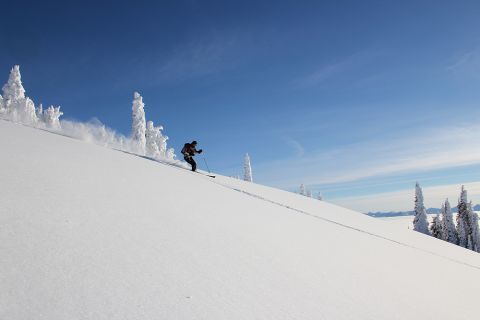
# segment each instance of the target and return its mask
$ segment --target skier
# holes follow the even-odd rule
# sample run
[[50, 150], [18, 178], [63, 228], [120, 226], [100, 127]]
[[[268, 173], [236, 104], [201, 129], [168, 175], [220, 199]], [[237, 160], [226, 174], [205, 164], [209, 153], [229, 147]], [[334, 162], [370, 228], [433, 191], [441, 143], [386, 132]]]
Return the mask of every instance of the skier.
[[182, 148], [181, 152], [184, 156], [184, 160], [192, 166], [192, 171], [196, 171], [196, 163], [193, 158], [194, 154], [196, 153], [200, 154], [203, 150], [202, 149], [198, 150], [196, 150], [197, 141], [193, 141], [190, 143], [185, 143], [184, 147]]

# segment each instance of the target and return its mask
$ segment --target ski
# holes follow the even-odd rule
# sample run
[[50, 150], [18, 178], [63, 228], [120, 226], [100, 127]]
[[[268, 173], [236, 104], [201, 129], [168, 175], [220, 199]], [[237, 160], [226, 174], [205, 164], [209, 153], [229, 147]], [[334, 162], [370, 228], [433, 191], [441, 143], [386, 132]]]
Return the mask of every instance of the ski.
[[199, 172], [195, 172], [205, 176], [213, 178], [216, 178], [216, 176], [214, 175], [201, 173]]
[[216, 178], [216, 176], [208, 173], [201, 173], [203, 172], [189, 170], [187, 169], [189, 171], [193, 173], [199, 174], [205, 176], [212, 178]]

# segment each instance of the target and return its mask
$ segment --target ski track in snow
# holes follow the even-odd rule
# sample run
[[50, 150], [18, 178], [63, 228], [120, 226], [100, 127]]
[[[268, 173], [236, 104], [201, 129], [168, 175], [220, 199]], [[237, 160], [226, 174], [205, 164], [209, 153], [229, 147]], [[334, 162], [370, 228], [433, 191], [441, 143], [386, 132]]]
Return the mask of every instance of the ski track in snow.
[[[480, 266], [473, 265], [465, 262], [444, 256], [428, 250], [424, 249], [396, 240], [380, 235], [364, 230], [357, 228], [323, 217], [313, 214], [303, 210], [298, 209], [276, 201], [262, 197], [253, 193], [218, 182], [213, 180], [210, 178], [206, 180], [223, 187], [246, 195], [257, 199], [271, 203], [301, 214], [305, 215], [333, 224], [358, 232], [370, 235], [383, 240], [426, 253], [452, 262], [470, 267], [475, 269], [480, 270]], [[179, 169], [185, 171], [186, 169], [182, 166], [171, 163], [165, 162], [148, 157], [140, 156], [145, 159], [153, 161]], [[188, 168], [186, 172], [189, 172]], [[205, 174], [201, 174], [207, 177]]]
[[321, 217], [305, 211], [291, 207], [287, 205], [268, 199], [240, 189], [230, 187], [230, 186], [214, 182], [229, 189], [236, 191], [261, 200], [266, 201], [271, 203], [288, 209], [323, 221], [330, 223], [359, 232], [366, 234], [394, 243], [430, 254], [450, 261], [480, 270], [479, 266], [472, 265], [458, 260], [443, 256], [433, 252], [410, 245], [396, 240], [392, 239], [364, 230], [347, 225], [327, 218]]

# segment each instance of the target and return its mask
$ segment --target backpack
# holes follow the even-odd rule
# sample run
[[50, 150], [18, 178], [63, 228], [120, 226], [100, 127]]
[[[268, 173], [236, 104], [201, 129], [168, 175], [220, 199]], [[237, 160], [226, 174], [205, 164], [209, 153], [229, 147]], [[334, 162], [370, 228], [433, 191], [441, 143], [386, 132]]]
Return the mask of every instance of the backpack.
[[190, 145], [189, 143], [185, 143], [184, 147], [182, 148], [181, 153], [185, 156], [190, 155], [188, 151], [190, 149]]

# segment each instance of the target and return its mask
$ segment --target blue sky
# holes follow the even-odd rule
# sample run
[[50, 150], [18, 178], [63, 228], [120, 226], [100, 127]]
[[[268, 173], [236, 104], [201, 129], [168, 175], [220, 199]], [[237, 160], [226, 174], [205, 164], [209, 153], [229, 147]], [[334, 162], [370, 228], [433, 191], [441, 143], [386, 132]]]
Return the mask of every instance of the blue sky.
[[[171, 146], [180, 149], [184, 142], [194, 139], [199, 141], [212, 170], [228, 175], [241, 174], [244, 153], [250, 152], [256, 182], [294, 191], [303, 182], [315, 192], [321, 191], [326, 199], [361, 211], [402, 210], [411, 208], [415, 180], [437, 192], [431, 199], [449, 196], [463, 183], [475, 185], [480, 179], [480, 2], [472, 1], [190, 1], [11, 1], [3, 5], [0, 32], [2, 43], [0, 53], [0, 72], [6, 80], [12, 64], [20, 64], [26, 93], [37, 103], [61, 105], [66, 118], [86, 121], [94, 117], [123, 134], [129, 134], [132, 95], [136, 89], [143, 95], [148, 119], [163, 125]], [[480, 201], [480, 190], [469, 193], [475, 201]], [[443, 186], [450, 186], [448, 195], [441, 194]], [[377, 197], [385, 197], [382, 206], [376, 202]]]

